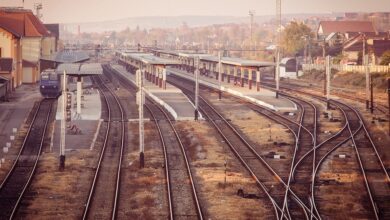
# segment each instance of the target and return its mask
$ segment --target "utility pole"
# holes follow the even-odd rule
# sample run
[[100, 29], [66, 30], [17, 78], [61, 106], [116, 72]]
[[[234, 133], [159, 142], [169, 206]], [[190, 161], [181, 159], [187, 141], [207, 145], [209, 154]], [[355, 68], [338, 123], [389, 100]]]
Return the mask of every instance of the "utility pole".
[[[366, 48], [365, 50], [366, 44], [366, 38], [365, 34], [362, 34], [363, 40], [362, 39], [363, 43], [362, 58], [362, 59], [365, 59], [366, 53], [365, 54]], [[364, 60], [363, 61], [363, 65], [369, 65], [368, 64], [368, 59], [367, 57], [367, 62], [364, 64]]]
[[279, 86], [280, 74], [280, 53], [279, 48], [277, 51], [276, 66], [275, 81], [276, 79], [276, 98], [278, 98], [279, 94], [279, 88], [280, 84]]
[[366, 82], [366, 107], [367, 111], [369, 109], [370, 91], [370, 74], [368, 64], [368, 57], [369, 56], [365, 55], [363, 57], [363, 63], [365, 72]]
[[326, 58], [326, 82], [327, 80], [326, 85], [326, 92], [327, 106], [328, 111], [330, 108], [330, 84], [331, 68], [330, 57], [329, 54]]
[[254, 49], [253, 48], [253, 20], [255, 12], [254, 10], [250, 10], [249, 12], [250, 20], [250, 50]]
[[65, 148], [66, 128], [66, 110], [67, 102], [66, 104], [67, 96], [67, 90], [66, 92], [67, 85], [67, 81], [66, 72], [64, 69], [63, 76], [62, 96], [62, 113], [61, 128], [61, 132], [60, 151], [60, 162], [59, 167], [60, 171], [63, 171], [65, 167]]
[[139, 155], [140, 163], [140, 168], [144, 168], [144, 119], [143, 117], [144, 113], [144, 109], [143, 107], [144, 103], [143, 84], [143, 77], [142, 70], [138, 69], [136, 72], [136, 75], [138, 87], [137, 98], [139, 110], [139, 147], [140, 157]]
[[280, 97], [279, 96], [279, 86], [280, 68], [279, 66], [280, 62], [280, 57], [281, 39], [281, 0], [276, 0], [276, 17], [277, 25], [276, 23], [277, 29], [276, 27], [277, 35], [277, 40], [276, 63], [276, 70], [275, 74], [276, 86], [276, 98]]
[[222, 96], [222, 81], [221, 83], [222, 75], [222, 70], [221, 55], [221, 51], [218, 51], [218, 60], [219, 58], [218, 65], [218, 72], [219, 78], [218, 76], [219, 88], [219, 100], [221, 100]]
[[194, 64], [196, 69], [195, 70], [195, 120], [198, 120], [199, 112], [198, 108], [199, 102], [198, 98], [199, 94], [199, 58], [198, 56], [194, 58]]

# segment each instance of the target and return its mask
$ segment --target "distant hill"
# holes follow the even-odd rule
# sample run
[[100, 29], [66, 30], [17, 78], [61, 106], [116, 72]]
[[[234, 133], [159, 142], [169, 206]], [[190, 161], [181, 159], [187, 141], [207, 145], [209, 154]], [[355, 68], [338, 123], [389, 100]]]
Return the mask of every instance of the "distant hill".
[[[215, 24], [238, 23], [249, 23], [249, 17], [221, 16], [156, 16], [154, 17], [135, 17], [109, 21], [96, 22], [80, 23], [76, 23], [62, 24], [63, 28], [71, 32], [76, 33], [80, 24], [80, 32], [94, 32], [113, 31], [117, 31], [125, 29], [128, 27], [132, 29], [136, 28], [138, 25], [141, 29], [162, 28], [175, 28], [180, 26], [186, 23], [189, 27], [206, 26]], [[298, 18], [300, 19], [308, 17], [319, 16], [337, 16], [334, 14], [290, 14], [288, 15], [283, 15], [283, 18]], [[264, 16], [255, 16], [255, 22], [260, 23], [266, 22], [275, 17], [274, 15], [266, 15]]]

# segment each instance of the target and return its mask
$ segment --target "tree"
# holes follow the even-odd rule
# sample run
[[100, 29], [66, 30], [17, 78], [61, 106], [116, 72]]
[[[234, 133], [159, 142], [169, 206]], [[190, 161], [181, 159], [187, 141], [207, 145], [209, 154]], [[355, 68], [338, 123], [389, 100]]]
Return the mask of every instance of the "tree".
[[306, 43], [310, 43], [310, 39], [313, 39], [314, 34], [308, 26], [302, 23], [295, 22], [291, 22], [285, 29], [282, 34], [281, 45], [281, 46], [287, 54], [293, 55], [295, 54], [304, 48]]
[[389, 65], [390, 63], [390, 50], [388, 50], [384, 52], [381, 57], [381, 63], [379, 64], [384, 65]]

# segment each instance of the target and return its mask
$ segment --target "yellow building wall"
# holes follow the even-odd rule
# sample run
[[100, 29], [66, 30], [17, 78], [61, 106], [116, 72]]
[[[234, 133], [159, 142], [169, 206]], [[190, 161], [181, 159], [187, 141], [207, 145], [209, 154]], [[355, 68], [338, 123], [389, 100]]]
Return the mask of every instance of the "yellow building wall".
[[55, 43], [55, 37], [44, 37], [42, 40], [42, 56], [48, 56], [56, 52]]
[[13, 35], [1, 28], [0, 29], [0, 43], [1, 53], [1, 57], [12, 57], [11, 54], [12, 45], [12, 41]]
[[20, 40], [14, 36], [14, 35], [7, 31], [1, 28], [0, 29], [0, 45], [2, 52], [2, 57], [12, 58], [13, 60], [13, 70], [11, 74], [12, 87], [14, 88], [19, 86], [22, 82], [22, 62], [21, 49]]
[[41, 52], [42, 38], [40, 37], [26, 37], [22, 39], [22, 59], [25, 60], [35, 63], [39, 63], [38, 62], [41, 56]]

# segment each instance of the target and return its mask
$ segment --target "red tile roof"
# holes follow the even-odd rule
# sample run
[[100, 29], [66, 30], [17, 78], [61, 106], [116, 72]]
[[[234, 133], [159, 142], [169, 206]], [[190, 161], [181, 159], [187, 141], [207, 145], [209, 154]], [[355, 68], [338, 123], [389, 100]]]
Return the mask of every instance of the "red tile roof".
[[39, 19], [33, 14], [31, 10], [19, 9], [12, 9], [0, 8], [0, 27], [10, 32], [18, 37], [35, 37], [50, 36], [49, 32]]
[[335, 32], [345, 33], [352, 32], [356, 32], [369, 33], [376, 32], [372, 22], [370, 21], [321, 21], [319, 25], [319, 29], [321, 26], [324, 34], [329, 34]]

